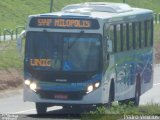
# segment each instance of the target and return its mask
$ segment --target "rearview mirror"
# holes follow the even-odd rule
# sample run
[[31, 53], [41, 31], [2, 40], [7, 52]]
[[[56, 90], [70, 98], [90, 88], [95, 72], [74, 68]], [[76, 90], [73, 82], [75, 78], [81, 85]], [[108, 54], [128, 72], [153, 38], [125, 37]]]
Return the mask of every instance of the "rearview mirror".
[[22, 40], [25, 36], [26, 35], [26, 31], [25, 30], [21, 32], [17, 39], [17, 48], [20, 54], [22, 54], [23, 47]]

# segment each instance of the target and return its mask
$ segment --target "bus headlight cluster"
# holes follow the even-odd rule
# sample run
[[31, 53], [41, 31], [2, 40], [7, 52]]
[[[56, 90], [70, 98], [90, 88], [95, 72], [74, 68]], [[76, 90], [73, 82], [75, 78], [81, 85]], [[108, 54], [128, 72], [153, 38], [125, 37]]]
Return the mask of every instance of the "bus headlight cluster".
[[37, 84], [33, 82], [30, 81], [32, 80], [26, 80], [24, 81], [25, 85], [29, 86], [30, 89], [36, 92], [37, 86]]
[[100, 82], [95, 82], [97, 83], [92, 84], [87, 87], [87, 93], [86, 91], [87, 94], [91, 92], [100, 86]]

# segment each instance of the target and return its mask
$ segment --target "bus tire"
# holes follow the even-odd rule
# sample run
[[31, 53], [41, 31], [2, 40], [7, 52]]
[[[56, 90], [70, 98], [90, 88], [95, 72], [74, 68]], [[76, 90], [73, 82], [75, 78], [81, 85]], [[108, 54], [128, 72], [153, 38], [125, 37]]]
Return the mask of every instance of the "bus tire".
[[46, 114], [47, 110], [47, 106], [43, 103], [35, 103], [36, 107], [37, 114]]
[[112, 80], [110, 87], [109, 95], [107, 107], [111, 107], [114, 100], [115, 94], [114, 81]]
[[135, 97], [131, 99], [131, 100], [135, 106], [138, 106], [139, 104], [141, 92], [141, 87], [140, 76], [138, 76], [136, 82], [135, 95]]
[[80, 114], [84, 111], [80, 105], [70, 105], [68, 106], [63, 106], [63, 111], [64, 109], [67, 113], [68, 114]]

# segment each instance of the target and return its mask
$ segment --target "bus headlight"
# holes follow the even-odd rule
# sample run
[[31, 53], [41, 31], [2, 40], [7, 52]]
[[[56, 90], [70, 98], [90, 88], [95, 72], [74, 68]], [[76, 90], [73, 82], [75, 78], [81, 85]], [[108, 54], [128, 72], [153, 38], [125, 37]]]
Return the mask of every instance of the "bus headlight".
[[31, 83], [31, 81], [30, 80], [26, 80], [24, 81], [25, 85], [30, 85]]
[[87, 89], [87, 93], [88, 93], [92, 92], [94, 87], [92, 86], [94, 85], [89, 85]]
[[31, 83], [30, 85], [30, 89], [36, 92], [37, 87], [36, 83]]
[[94, 85], [96, 89], [97, 88], [100, 86], [100, 82], [96, 82]]
[[99, 87], [100, 87], [100, 82], [97, 82], [93, 84], [88, 86], [87, 89], [87, 93], [86, 91], [87, 94], [91, 92]]

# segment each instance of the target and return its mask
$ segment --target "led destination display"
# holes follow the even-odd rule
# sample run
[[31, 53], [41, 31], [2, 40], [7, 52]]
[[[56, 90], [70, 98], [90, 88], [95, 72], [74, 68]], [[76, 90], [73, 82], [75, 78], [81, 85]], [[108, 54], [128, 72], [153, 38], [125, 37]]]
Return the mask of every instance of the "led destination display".
[[34, 17], [36, 18], [32, 18], [30, 22], [29, 26], [35, 28], [52, 28], [67, 29], [99, 29], [99, 25], [97, 20], [93, 19], [82, 19], [74, 18], [76, 19], [70, 18], [50, 18], [44, 17], [46, 18], [42, 17]]

